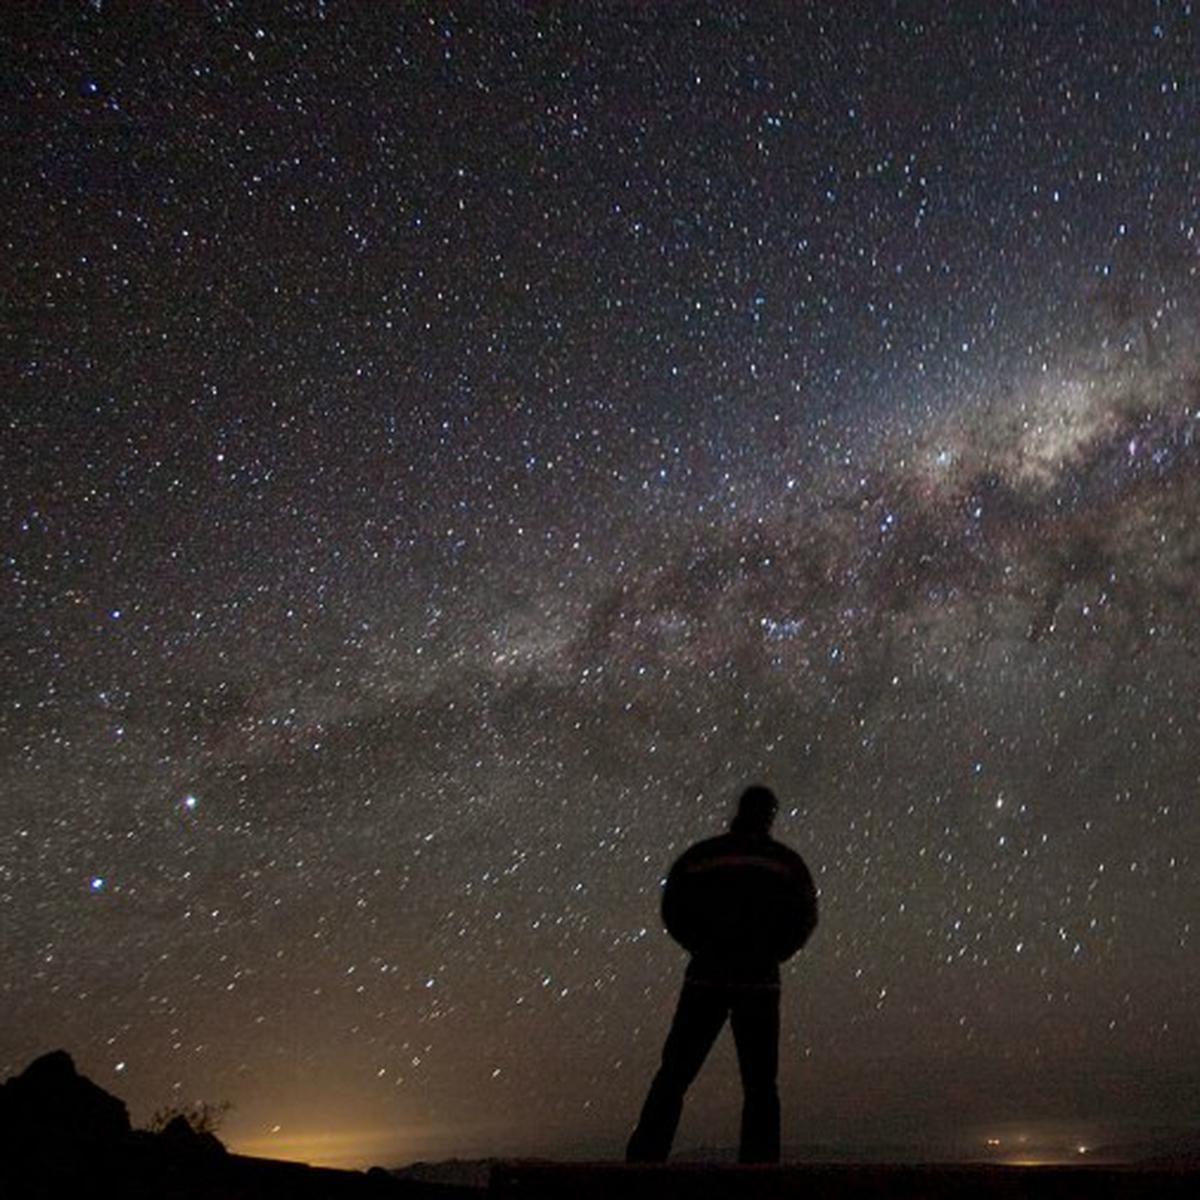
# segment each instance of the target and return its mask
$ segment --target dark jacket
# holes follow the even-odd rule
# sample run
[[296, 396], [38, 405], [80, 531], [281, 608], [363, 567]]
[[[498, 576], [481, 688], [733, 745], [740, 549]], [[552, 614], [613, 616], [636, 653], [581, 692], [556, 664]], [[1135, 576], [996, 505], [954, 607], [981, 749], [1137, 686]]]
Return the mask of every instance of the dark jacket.
[[768, 835], [730, 832], [693, 845], [672, 865], [663, 894], [662, 915], [669, 934], [692, 955], [687, 977], [699, 982], [771, 985], [779, 983], [778, 964], [790, 958], [805, 943], [817, 924], [817, 899], [810, 873], [799, 855]]

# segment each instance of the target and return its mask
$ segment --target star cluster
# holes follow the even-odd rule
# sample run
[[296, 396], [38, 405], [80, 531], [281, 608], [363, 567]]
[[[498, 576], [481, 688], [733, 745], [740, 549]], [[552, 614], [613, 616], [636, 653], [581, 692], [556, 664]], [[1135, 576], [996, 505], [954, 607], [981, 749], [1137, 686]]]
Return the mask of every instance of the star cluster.
[[[608, 1154], [621, 1147], [655, 1063], [684, 964], [658, 923], [659, 882], [675, 853], [722, 827], [742, 784], [768, 781], [784, 800], [778, 834], [805, 855], [821, 888], [822, 926], [784, 979], [784, 1142], [956, 1141], [1039, 1121], [1090, 1143], [1194, 1120], [1200, 831], [1194, 810], [1200, 685], [1200, 185], [1195, 150], [1200, 58], [1190, 3], [438, 5], [209, 3], [192, 9], [96, 1], [5, 11], [2, 509], [0, 664], [0, 1074], [59, 1044], [144, 1119], [159, 1104], [232, 1100], [227, 1135], [255, 1151], [363, 1161], [487, 1153]], [[740, 1097], [728, 1046], [696, 1085], [679, 1144], [731, 1141]]]

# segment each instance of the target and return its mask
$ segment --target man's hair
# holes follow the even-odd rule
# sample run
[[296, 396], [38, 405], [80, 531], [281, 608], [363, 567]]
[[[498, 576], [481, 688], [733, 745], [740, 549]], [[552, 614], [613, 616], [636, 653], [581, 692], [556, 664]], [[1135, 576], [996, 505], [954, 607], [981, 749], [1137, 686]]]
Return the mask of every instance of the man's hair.
[[778, 810], [778, 801], [774, 793], [764, 785], [756, 784], [746, 788], [740, 796], [737, 812], [731, 824], [731, 830], [736, 833], [768, 833]]

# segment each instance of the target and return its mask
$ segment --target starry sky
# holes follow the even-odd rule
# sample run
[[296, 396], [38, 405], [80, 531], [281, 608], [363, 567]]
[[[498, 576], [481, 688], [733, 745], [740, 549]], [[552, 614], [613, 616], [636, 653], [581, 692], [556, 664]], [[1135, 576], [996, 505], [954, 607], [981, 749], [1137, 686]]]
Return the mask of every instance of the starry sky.
[[[92, 3], [4, 5], [0, 542], [0, 1076], [57, 1045], [144, 1121], [160, 1104], [231, 1100], [224, 1136], [241, 1150], [359, 1163], [493, 1153], [617, 1154], [659, 1056], [685, 960], [658, 923], [659, 885], [675, 854], [724, 827], [741, 786], [759, 779], [782, 797], [776, 833], [806, 857], [821, 891], [822, 925], [785, 974], [781, 1074], [785, 1143], [980, 1141], [988, 1135], [1114, 1139], [1196, 1121], [1200, 734], [1200, 52], [1190, 3], [321, 3]], [[732, 1051], [722, 1044], [691, 1095], [677, 1147], [733, 1143], [740, 1100]]]

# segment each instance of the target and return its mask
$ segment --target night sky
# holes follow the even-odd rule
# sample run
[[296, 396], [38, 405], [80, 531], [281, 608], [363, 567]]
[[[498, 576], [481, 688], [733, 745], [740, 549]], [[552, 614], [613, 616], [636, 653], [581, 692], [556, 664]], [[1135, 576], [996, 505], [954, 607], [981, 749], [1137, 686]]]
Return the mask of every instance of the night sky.
[[[806, 857], [821, 891], [822, 925], [785, 972], [781, 1075], [785, 1144], [1068, 1138], [1089, 1143], [1197, 1122], [1200, 847], [1200, 37], [1190, 3], [160, 4], [93, 2], [3, 5], [0, 513], [0, 1077], [57, 1045], [144, 1121], [160, 1104], [231, 1100], [226, 1139], [260, 1153], [368, 1163], [489, 1153], [619, 1154], [656, 1063], [686, 961], [659, 924], [660, 881], [675, 854], [724, 827], [741, 787], [762, 780], [782, 797], [776, 833]], [[676, 1147], [734, 1143], [741, 1097], [726, 1043], [692, 1092]]]

